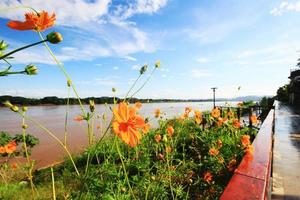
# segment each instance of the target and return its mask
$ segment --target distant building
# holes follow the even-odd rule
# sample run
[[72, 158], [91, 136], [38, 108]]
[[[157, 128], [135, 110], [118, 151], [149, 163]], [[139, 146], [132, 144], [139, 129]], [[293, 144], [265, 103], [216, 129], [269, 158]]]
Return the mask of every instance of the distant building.
[[289, 90], [289, 99], [290, 103], [294, 105], [299, 105], [300, 107], [300, 69], [295, 69], [297, 70], [292, 70], [289, 77], [290, 81]]

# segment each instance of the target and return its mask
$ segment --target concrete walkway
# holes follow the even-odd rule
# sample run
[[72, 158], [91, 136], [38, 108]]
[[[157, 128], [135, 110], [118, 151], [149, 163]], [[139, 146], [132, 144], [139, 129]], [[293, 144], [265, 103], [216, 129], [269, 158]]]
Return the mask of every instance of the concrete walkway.
[[300, 200], [300, 110], [283, 104], [279, 102], [276, 102], [275, 111], [275, 127], [274, 140], [273, 163], [273, 178], [272, 199], [296, 200]]

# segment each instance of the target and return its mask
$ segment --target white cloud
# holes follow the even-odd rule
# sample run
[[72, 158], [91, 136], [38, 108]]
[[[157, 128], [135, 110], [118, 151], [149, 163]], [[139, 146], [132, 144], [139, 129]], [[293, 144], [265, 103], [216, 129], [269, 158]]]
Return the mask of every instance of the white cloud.
[[[81, 50], [84, 55], [79, 58], [82, 60], [91, 60], [83, 57], [89, 56], [92, 59], [104, 56], [119, 56], [131, 61], [136, 61], [136, 58], [128, 55], [139, 52], [152, 52], [156, 50], [157, 43], [154, 40], [151, 35], [137, 27], [135, 23], [128, 21], [127, 17], [142, 13], [148, 14], [152, 14], [156, 12], [167, 4], [167, 0], [133, 0], [119, 5], [111, 0], [96, 0], [92, 1], [88, 0], [73, 0], [53, 1], [47, 0], [43, 1], [29, 0], [2, 0], [0, 3], [0, 8], [11, 8], [22, 5], [27, 5], [39, 10], [45, 10], [51, 13], [56, 12], [56, 24], [62, 27], [72, 27], [71, 32], [72, 32], [82, 37], [91, 39], [85, 42], [86, 46]], [[3, 18], [22, 20], [24, 19], [24, 9], [12, 9], [4, 12], [0, 12], [0, 17]], [[68, 44], [75, 49], [64, 49], [63, 55], [60, 57], [64, 60], [79, 60], [73, 55], [78, 49], [79, 44]], [[90, 52], [92, 47], [96, 47], [94, 52]], [[128, 15], [125, 17], [121, 17], [121, 15]]]
[[124, 59], [131, 61], [137, 61], [137, 59], [131, 56], [124, 56]]
[[273, 8], [270, 12], [270, 14], [271, 14], [275, 16], [280, 16], [285, 12], [291, 11], [300, 12], [300, 1], [292, 2], [294, 3], [285, 1], [283, 2], [278, 6]]
[[118, 8], [115, 13], [119, 18], [126, 19], [136, 14], [152, 14], [156, 12], [167, 4], [168, 0], [138, 0], [131, 3], [128, 5], [122, 6], [120, 5], [116, 8]]
[[134, 65], [130, 68], [133, 70], [140, 70], [141, 67], [138, 65]]
[[212, 75], [211, 73], [206, 70], [194, 69], [192, 69], [190, 75], [191, 77], [196, 78], [208, 77]]
[[199, 57], [201, 58], [197, 58], [196, 61], [200, 63], [206, 63], [210, 61], [208, 59], [204, 57]]
[[[38, 10], [46, 10], [49, 12], [55, 12], [57, 21], [57, 24], [61, 25], [72, 26], [80, 26], [85, 23], [93, 21], [98, 23], [102, 16], [107, 14], [111, 0], [97, 0], [93, 1], [77, 0], [48, 1], [24, 0], [5, 0], [0, 2], [0, 8], [11, 7], [16, 7], [22, 5], [30, 6]], [[8, 18], [13, 19], [19, 19], [17, 20], [23, 19], [24, 10], [20, 9], [13, 9], [12, 11], [4, 12], [0, 12], [0, 17]]]
[[118, 70], [120, 68], [116, 66], [115, 67], [114, 65], [113, 70]]

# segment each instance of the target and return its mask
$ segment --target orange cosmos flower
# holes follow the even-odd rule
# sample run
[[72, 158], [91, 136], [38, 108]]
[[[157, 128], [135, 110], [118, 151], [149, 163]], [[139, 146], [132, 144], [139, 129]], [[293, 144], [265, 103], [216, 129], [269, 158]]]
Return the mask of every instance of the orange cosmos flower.
[[174, 128], [172, 126], [168, 126], [167, 128], [167, 132], [170, 137], [172, 137], [174, 133]]
[[230, 118], [234, 116], [233, 112], [229, 110], [227, 113], [227, 116]]
[[74, 117], [74, 121], [75, 121], [79, 122], [83, 120], [83, 117], [80, 115]]
[[142, 129], [142, 132], [145, 134], [149, 132], [150, 128], [150, 124], [146, 123]]
[[154, 112], [155, 118], [158, 118], [160, 116], [161, 112], [159, 108], [157, 108], [157, 110], [156, 108]]
[[12, 165], [11, 163], [11, 168], [14, 169], [18, 169], [19, 167], [17, 163], [13, 163]]
[[157, 136], [156, 134], [154, 138], [157, 143], [159, 143], [160, 142], [162, 138], [160, 134], [157, 134]]
[[256, 124], [258, 121], [256, 115], [252, 115], [250, 118], [250, 121], [253, 123], [251, 124]]
[[210, 183], [211, 182], [213, 177], [211, 173], [208, 171], [204, 174], [203, 179], [208, 183]]
[[209, 154], [212, 156], [215, 156], [219, 154], [219, 150], [215, 149], [216, 148], [212, 148], [209, 150]]
[[241, 138], [242, 145], [245, 147], [249, 145], [250, 145], [250, 136], [248, 135], [243, 135]]
[[190, 107], [186, 107], [185, 109], [185, 113], [189, 114], [192, 110], [192, 108]]
[[227, 167], [229, 171], [233, 171], [236, 167], [237, 162], [236, 159], [232, 159], [227, 166]]
[[236, 128], [240, 128], [241, 124], [238, 119], [234, 119], [233, 122], [233, 126]]
[[142, 103], [138, 101], [138, 102], [135, 103], [135, 107], [138, 109], [140, 109], [142, 107]]
[[10, 142], [4, 146], [6, 153], [9, 154], [13, 153], [16, 149], [17, 147], [17, 145], [15, 141], [12, 141]]
[[220, 117], [220, 110], [218, 108], [214, 108], [211, 112], [212, 117], [216, 118]]
[[195, 110], [194, 113], [196, 123], [199, 124], [202, 122], [202, 113], [199, 111]]
[[114, 108], [113, 111], [114, 116], [114, 120], [112, 124], [114, 133], [122, 140], [131, 147], [135, 147], [139, 142], [142, 136], [138, 130], [144, 128], [145, 124], [144, 119], [140, 116], [136, 114], [136, 112], [135, 108], [128, 106], [128, 104], [124, 102], [120, 102], [122, 103], [119, 103], [118, 108]]
[[220, 164], [223, 164], [225, 162], [223, 157], [219, 157], [218, 160]]
[[236, 105], [239, 107], [243, 107], [244, 103], [243, 105], [243, 102], [240, 102]]
[[248, 156], [253, 154], [254, 150], [254, 149], [253, 145], [248, 145], [246, 149], [245, 150], [247, 156], [248, 154]]
[[218, 147], [221, 148], [222, 146], [222, 140], [218, 139], [217, 142]]
[[7, 24], [7, 26], [13, 29], [18, 30], [22, 30], [20, 31], [27, 30], [43, 31], [46, 29], [52, 27], [55, 23], [56, 18], [54, 12], [51, 16], [45, 11], [43, 11], [39, 13], [26, 13], [25, 16], [25, 20], [24, 22], [18, 21], [9, 21]]
[[6, 153], [5, 147], [1, 146], [0, 147], [0, 154], [2, 154]]
[[167, 148], [166, 146], [166, 151], [167, 153], [171, 153], [172, 152], [172, 148], [168, 146]]
[[217, 126], [221, 126], [224, 122], [223, 118], [219, 117], [217, 122]]

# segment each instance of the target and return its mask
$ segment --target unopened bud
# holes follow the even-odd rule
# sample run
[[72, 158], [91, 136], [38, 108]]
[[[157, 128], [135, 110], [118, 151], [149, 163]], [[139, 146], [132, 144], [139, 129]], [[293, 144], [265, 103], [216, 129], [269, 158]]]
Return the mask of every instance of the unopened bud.
[[18, 106], [12, 105], [14, 106], [10, 107], [11, 110], [15, 112], [18, 112], [19, 110]]
[[112, 90], [113, 94], [114, 93], [116, 92], [116, 88], [113, 87]]
[[28, 127], [28, 125], [27, 124], [23, 124], [22, 127], [22, 129], [27, 129]]
[[159, 59], [155, 64], [155, 68], [160, 68], [161, 63], [160, 63]]
[[140, 74], [143, 74], [147, 71], [148, 65], [143, 65], [145, 66], [142, 66], [140, 70]]
[[11, 108], [13, 106], [9, 101], [5, 101], [4, 103], [3, 101], [3, 105], [6, 107]]
[[52, 32], [50, 33], [46, 36], [46, 37], [49, 42], [53, 44], [56, 44], [62, 41], [63, 39], [62, 35], [60, 33], [56, 32]]
[[26, 112], [28, 108], [25, 106], [23, 106], [22, 109], [23, 112]]
[[94, 100], [89, 100], [90, 111], [93, 112], [94, 112], [95, 108], [95, 105]]
[[69, 78], [67, 81], [67, 85], [69, 88], [72, 84], [72, 82]]
[[0, 43], [0, 51], [4, 51], [8, 46], [9, 45], [2, 40]]
[[33, 75], [37, 74], [38, 70], [38, 68], [34, 65], [27, 65], [25, 69], [25, 73], [28, 75]]

